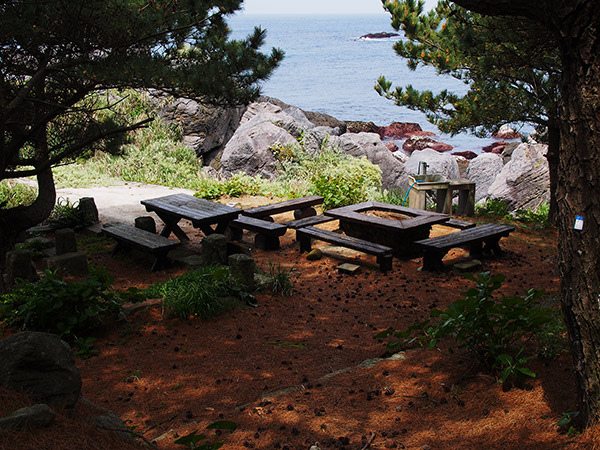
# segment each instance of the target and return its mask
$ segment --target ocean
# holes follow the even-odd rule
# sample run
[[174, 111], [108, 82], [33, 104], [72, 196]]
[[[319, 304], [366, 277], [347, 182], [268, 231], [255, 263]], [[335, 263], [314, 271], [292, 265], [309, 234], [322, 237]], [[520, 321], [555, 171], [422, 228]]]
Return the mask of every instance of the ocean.
[[382, 126], [395, 122], [418, 122], [424, 130], [436, 132], [440, 141], [454, 145], [454, 151], [473, 151], [480, 154], [482, 147], [497, 141], [493, 138], [481, 139], [464, 132], [454, 137], [440, 133], [436, 126], [429, 123], [423, 113], [398, 106], [378, 95], [374, 88], [378, 76], [383, 75], [396, 86], [412, 85], [417, 88], [439, 92], [445, 89], [458, 93], [465, 93], [467, 88], [464, 83], [449, 76], [438, 75], [431, 67], [422, 67], [415, 71], [408, 69], [404, 60], [393, 51], [393, 44], [398, 38], [365, 40], [359, 38], [369, 33], [393, 32], [388, 15], [309, 15], [249, 15], [243, 14], [230, 17], [229, 24], [232, 31], [232, 38], [238, 39], [247, 36], [257, 25], [267, 30], [267, 37], [263, 52], [269, 52], [272, 47], [278, 47], [285, 51], [286, 56], [271, 78], [261, 84], [262, 93], [305, 110], [327, 113], [341, 120], [370, 121]]

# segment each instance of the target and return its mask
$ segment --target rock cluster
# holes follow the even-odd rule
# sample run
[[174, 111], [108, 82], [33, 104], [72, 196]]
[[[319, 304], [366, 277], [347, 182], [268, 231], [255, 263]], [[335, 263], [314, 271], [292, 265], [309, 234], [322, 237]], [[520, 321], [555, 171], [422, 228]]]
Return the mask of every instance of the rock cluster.
[[[465, 177], [476, 182], [476, 201], [484, 201], [489, 198], [505, 201], [513, 211], [538, 207], [541, 202], [549, 200], [549, 175], [545, 157], [546, 147], [535, 143], [522, 144], [501, 142], [495, 143], [480, 154], [457, 151], [451, 154], [452, 146], [436, 140], [434, 133], [422, 130], [417, 123], [395, 123], [382, 127], [370, 122], [343, 122], [325, 114], [305, 111], [269, 97], [262, 97], [246, 107], [211, 112], [188, 101], [179, 100], [166, 108], [174, 119], [182, 123], [183, 129], [195, 133], [185, 138], [218, 176], [227, 177], [238, 172], [274, 179], [279, 175], [280, 165], [272, 151], [273, 146], [302, 142], [306, 151], [312, 154], [322, 151], [324, 141], [355, 157], [364, 157], [381, 168], [384, 188], [408, 189], [408, 174], [417, 173], [419, 160], [429, 164], [429, 173], [441, 174], [450, 179]], [[521, 135], [504, 126], [497, 135], [499, 139], [513, 139]], [[401, 151], [393, 140], [404, 140]]]

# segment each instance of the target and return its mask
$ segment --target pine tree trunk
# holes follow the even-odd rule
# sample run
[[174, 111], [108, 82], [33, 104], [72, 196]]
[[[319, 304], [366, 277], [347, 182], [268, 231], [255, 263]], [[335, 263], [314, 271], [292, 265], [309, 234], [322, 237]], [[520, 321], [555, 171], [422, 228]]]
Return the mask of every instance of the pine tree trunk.
[[548, 125], [548, 150], [546, 156], [548, 162], [550, 185], [550, 199], [548, 217], [551, 223], [557, 223], [558, 217], [558, 205], [557, 198], [558, 180], [559, 164], [560, 142], [560, 131], [558, 123]]
[[[585, 426], [600, 420], [600, 194], [600, 70], [600, 9], [594, 0], [589, 2], [586, 8], [571, 12], [567, 20], [561, 23], [561, 48], [563, 65], [561, 127], [561, 146], [557, 197], [559, 209], [559, 263], [562, 307], [571, 343], [578, 392], [580, 413]], [[583, 230], [575, 230], [576, 216], [583, 216]]]

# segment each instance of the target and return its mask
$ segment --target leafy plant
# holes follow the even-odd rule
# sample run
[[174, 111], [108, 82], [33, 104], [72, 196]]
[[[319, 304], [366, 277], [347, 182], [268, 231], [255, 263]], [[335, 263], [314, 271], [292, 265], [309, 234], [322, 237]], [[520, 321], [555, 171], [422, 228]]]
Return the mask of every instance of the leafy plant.
[[444, 311], [434, 309], [427, 320], [415, 323], [408, 328], [400, 331], [391, 329], [378, 334], [378, 338], [395, 337], [387, 345], [388, 349], [394, 351], [416, 342], [431, 349], [442, 339], [451, 338], [457, 343], [459, 348], [466, 348], [480, 363], [484, 369], [499, 374], [499, 381], [504, 382], [515, 377], [536, 376], [525, 364], [533, 357], [525, 354], [526, 344], [533, 337], [545, 333], [547, 326], [553, 322], [551, 309], [539, 306], [538, 300], [544, 292], [532, 289], [526, 292], [524, 297], [495, 295], [505, 277], [499, 274], [492, 276], [487, 272], [475, 276], [468, 274], [467, 278], [475, 282], [477, 286], [462, 293], [463, 298], [455, 302]]
[[0, 207], [10, 208], [22, 205], [31, 205], [37, 196], [37, 189], [23, 183], [9, 180], [2, 180], [0, 183]]
[[50, 216], [46, 221], [46, 223], [56, 228], [74, 228], [87, 225], [84, 219], [80, 213], [78, 200], [72, 203], [68, 198], [59, 197]]
[[290, 276], [294, 269], [293, 267], [289, 269], [282, 268], [280, 264], [275, 264], [269, 261], [269, 271], [263, 274], [266, 280], [264, 284], [265, 288], [269, 290], [274, 294], [281, 294], [285, 296], [290, 296], [293, 291], [292, 281]]
[[88, 359], [94, 355], [98, 354], [98, 350], [94, 348], [93, 344], [97, 339], [93, 337], [81, 337], [74, 340], [76, 347], [75, 354], [84, 359]]
[[24, 329], [55, 333], [68, 340], [74, 340], [78, 337], [85, 336], [100, 324], [106, 315], [118, 313], [121, 307], [118, 297], [109, 289], [113, 279], [107, 272], [98, 268], [92, 268], [89, 276], [85, 280], [77, 282], [66, 281], [54, 272], [46, 271], [44, 277], [35, 282], [23, 281], [15, 289], [0, 297], [0, 313], [6, 324]]
[[[200, 442], [209, 439], [205, 434], [197, 434], [198, 430], [196, 430], [174, 441], [175, 444], [185, 446], [193, 450], [215, 450], [221, 448], [224, 444], [224, 442], [213, 440], [213, 442], [207, 442], [203, 444], [199, 444]], [[237, 427], [236, 423], [229, 421], [218, 421], [208, 425], [207, 429], [215, 430], [215, 435], [220, 436], [223, 431], [233, 432]]]
[[548, 203], [543, 203], [535, 210], [530, 208], [526, 210], [520, 210], [516, 212], [516, 218], [522, 222], [531, 223], [538, 227], [543, 228], [550, 226], [549, 217], [549, 207]]
[[150, 286], [144, 294], [149, 298], [163, 297], [163, 305], [174, 315], [182, 319], [187, 319], [193, 316], [206, 319], [214, 317], [237, 306], [240, 300], [246, 300], [251, 293], [247, 292], [241, 283], [230, 275], [228, 267], [214, 265], [201, 268], [163, 282]]
[[499, 200], [488, 198], [483, 206], [476, 206], [476, 214], [482, 217], [497, 218], [508, 218], [512, 219], [509, 213], [509, 209], [508, 205], [504, 202]]

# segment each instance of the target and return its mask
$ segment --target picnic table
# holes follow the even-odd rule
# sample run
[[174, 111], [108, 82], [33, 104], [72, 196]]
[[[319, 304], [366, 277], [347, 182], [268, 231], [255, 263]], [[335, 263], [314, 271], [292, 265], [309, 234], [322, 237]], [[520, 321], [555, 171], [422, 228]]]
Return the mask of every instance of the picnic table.
[[167, 196], [151, 199], [141, 201], [147, 211], [156, 213], [165, 224], [165, 226], [159, 235], [167, 238], [172, 232], [182, 241], [190, 240], [177, 223], [182, 219], [190, 220], [195, 228], [198, 228], [206, 235], [217, 233], [223, 234], [228, 227], [230, 222], [238, 217], [241, 212], [240, 209], [199, 198], [186, 194], [173, 194]]
[[[428, 238], [431, 228], [435, 224], [442, 224], [449, 220], [449, 215], [380, 202], [370, 201], [349, 206], [332, 209], [324, 212], [324, 214], [339, 220], [341, 229], [348, 235], [371, 242], [390, 247], [393, 249], [394, 256], [399, 257], [412, 256], [419, 251], [414, 245], [415, 241]], [[380, 215], [372, 214], [377, 211]]]

